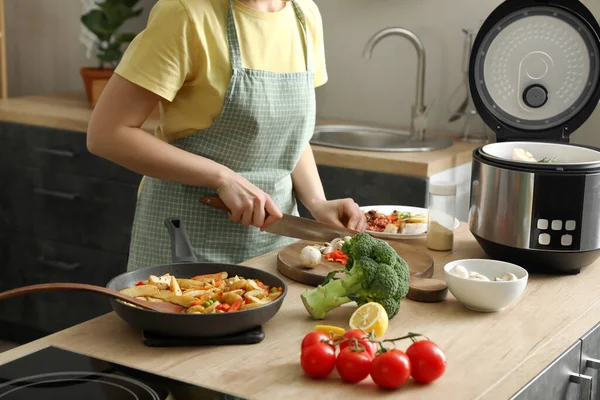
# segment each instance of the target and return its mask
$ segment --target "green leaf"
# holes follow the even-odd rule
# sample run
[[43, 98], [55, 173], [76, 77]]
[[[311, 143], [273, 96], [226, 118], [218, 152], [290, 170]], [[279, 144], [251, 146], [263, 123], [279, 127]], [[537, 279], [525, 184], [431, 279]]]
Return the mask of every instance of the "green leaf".
[[323, 286], [329, 283], [337, 274], [342, 272], [346, 272], [343, 268], [342, 270], [338, 270], [332, 271], [326, 276], [324, 280], [321, 284]]
[[108, 41], [114, 32], [111, 28], [108, 21], [107, 17], [103, 11], [99, 10], [92, 10], [81, 17], [81, 21], [87, 29], [97, 36], [100, 41]]
[[125, 43], [130, 43], [135, 38], [137, 34], [133, 33], [122, 33], [115, 39], [115, 43], [119, 45], [119, 46]]

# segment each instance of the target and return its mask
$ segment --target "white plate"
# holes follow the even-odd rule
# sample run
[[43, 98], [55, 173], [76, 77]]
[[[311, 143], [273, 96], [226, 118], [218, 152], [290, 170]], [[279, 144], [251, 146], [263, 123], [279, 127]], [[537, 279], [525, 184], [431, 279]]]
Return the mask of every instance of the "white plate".
[[[396, 205], [375, 205], [371, 206], [363, 206], [359, 208], [364, 212], [375, 210], [386, 215], [390, 214], [395, 210], [402, 212], [409, 212], [412, 214], [421, 214], [428, 215], [428, 209], [424, 208]], [[401, 234], [386, 233], [367, 231], [375, 237], [394, 240], [403, 239], [417, 239], [426, 237], [426, 225], [422, 232], [415, 234], [399, 233]], [[455, 218], [454, 231], [460, 226], [460, 221]]]

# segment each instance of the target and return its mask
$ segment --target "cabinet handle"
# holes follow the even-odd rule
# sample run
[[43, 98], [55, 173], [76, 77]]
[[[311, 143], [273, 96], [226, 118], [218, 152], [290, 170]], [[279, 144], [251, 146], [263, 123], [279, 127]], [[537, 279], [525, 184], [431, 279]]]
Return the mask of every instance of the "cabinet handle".
[[587, 368], [600, 370], [600, 360], [589, 358], [585, 360], [585, 367]]
[[34, 147], [34, 151], [41, 153], [57, 156], [61, 157], [72, 158], [75, 156], [75, 153], [71, 151], [65, 150], [59, 150], [42, 147]]
[[570, 382], [580, 385], [581, 389], [581, 400], [591, 400], [592, 396], [592, 383], [593, 379], [591, 376], [579, 374], [580, 375], [575, 375], [571, 374], [570, 377]]
[[34, 193], [40, 195], [52, 197], [59, 198], [67, 200], [74, 200], [78, 198], [80, 194], [74, 193], [70, 193], [55, 191], [45, 190], [47, 189], [36, 188], [35, 190], [34, 188]]
[[58, 261], [54, 261], [48, 260], [43, 257], [39, 257], [38, 260], [39, 263], [48, 267], [55, 269], [66, 271], [74, 271], [80, 268], [81, 264], [79, 263], [69, 263]]

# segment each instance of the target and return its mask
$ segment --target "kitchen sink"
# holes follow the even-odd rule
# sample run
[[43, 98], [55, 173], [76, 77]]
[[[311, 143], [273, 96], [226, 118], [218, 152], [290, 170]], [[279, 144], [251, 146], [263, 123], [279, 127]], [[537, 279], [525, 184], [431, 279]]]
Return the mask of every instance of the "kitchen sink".
[[404, 130], [396, 130], [377, 127], [347, 124], [325, 124], [316, 126], [314, 134], [310, 142], [314, 145], [355, 150], [382, 152], [419, 152], [437, 150], [446, 148], [452, 145], [452, 139], [437, 136], [431, 137], [426, 136], [421, 140], [417, 140], [411, 139], [409, 132]]

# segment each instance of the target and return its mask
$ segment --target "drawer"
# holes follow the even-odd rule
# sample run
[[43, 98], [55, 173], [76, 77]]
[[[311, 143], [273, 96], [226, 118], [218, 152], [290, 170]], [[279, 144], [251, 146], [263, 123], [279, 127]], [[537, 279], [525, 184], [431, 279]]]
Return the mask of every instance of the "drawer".
[[[19, 268], [22, 276], [21, 286], [43, 283], [66, 282], [85, 283], [104, 286], [114, 277], [126, 271], [127, 256], [80, 247], [48, 240], [43, 240], [12, 232], [9, 239], [10, 249], [8, 264]], [[64, 292], [55, 292], [35, 293], [19, 297], [20, 318], [15, 318], [14, 314], [9, 314], [8, 319], [50, 334], [112, 311], [108, 297], [90, 293], [62, 291]]]
[[20, 270], [20, 275], [25, 285], [40, 283], [57, 282], [66, 282], [85, 283], [104, 286], [114, 277], [126, 271], [127, 255], [111, 253], [60, 242], [32, 237], [17, 232], [8, 234], [12, 236], [8, 240], [9, 248], [8, 264], [14, 266]]
[[59, 172], [70, 173], [103, 179], [135, 184], [140, 182], [141, 176], [133, 172], [92, 154], [87, 149], [85, 133], [4, 122], [0, 122], [0, 164], [48, 169]]
[[76, 175], [55, 173], [30, 168], [0, 167], [0, 181], [5, 189], [0, 194], [0, 218], [10, 229], [29, 233], [36, 237], [45, 238], [118, 253], [128, 253], [131, 228], [136, 204], [137, 186], [100, 180]]

